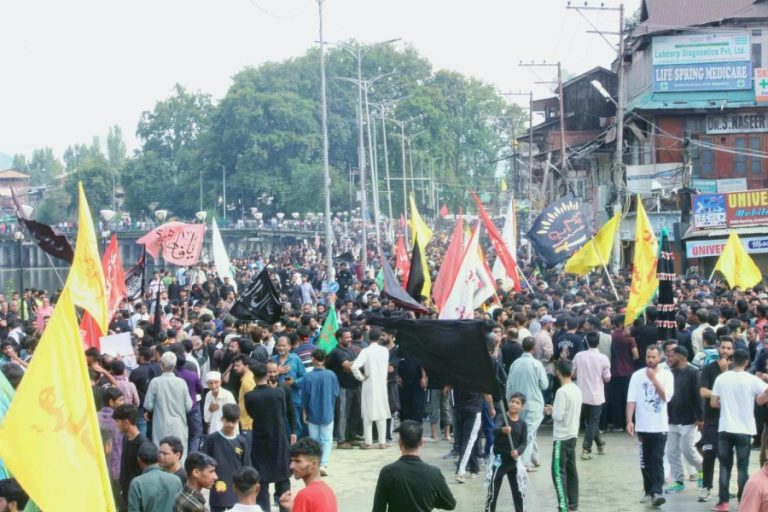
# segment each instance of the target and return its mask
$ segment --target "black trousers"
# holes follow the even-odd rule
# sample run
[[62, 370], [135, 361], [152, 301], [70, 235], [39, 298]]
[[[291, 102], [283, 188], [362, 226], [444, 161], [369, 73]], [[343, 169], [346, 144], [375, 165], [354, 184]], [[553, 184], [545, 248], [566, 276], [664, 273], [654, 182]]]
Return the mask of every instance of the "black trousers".
[[574, 510], [578, 508], [579, 490], [579, 484], [577, 471], [575, 450], [577, 442], [576, 437], [565, 440], [553, 442], [553, 450], [551, 472], [558, 502], [558, 512], [567, 512], [569, 509]]
[[713, 486], [714, 469], [718, 454], [718, 446], [717, 442], [718, 434], [718, 423], [705, 423], [702, 430], [702, 436], [699, 444], [703, 460], [702, 464], [703, 480], [703, 488], [711, 490]]
[[425, 392], [418, 383], [406, 383], [405, 386], [399, 389], [400, 395], [400, 421], [411, 420], [423, 423], [426, 401], [426, 396]]
[[631, 376], [622, 377], [614, 376], [608, 384], [608, 392], [610, 415], [611, 421], [614, 428], [626, 428], [626, 407], [628, 387]]
[[508, 460], [502, 460], [498, 466], [494, 466], [492, 476], [492, 483], [488, 488], [488, 492], [485, 509], [486, 512], [495, 512], [499, 493], [505, 476], [507, 477], [512, 495], [516, 512], [523, 512], [523, 498], [516, 478], [517, 472], [517, 465], [513, 458]]
[[661, 494], [664, 481], [664, 476], [663, 459], [666, 445], [667, 433], [644, 433], [638, 432], [637, 434], [641, 443], [640, 450], [640, 459], [641, 471], [643, 480], [645, 495]]
[[[257, 504], [262, 510], [267, 511], [271, 510], [270, 495], [270, 483], [262, 481], [260, 485], [260, 490], [257, 499]], [[278, 499], [285, 492], [290, 490], [290, 480], [284, 480], [282, 481], [274, 482], [274, 494]], [[282, 512], [288, 512], [281, 505], [280, 510]]]
[[584, 404], [582, 410], [585, 417], [586, 427], [583, 442], [583, 449], [591, 453], [593, 440], [598, 447], [605, 445], [599, 430], [599, 424], [603, 407], [603, 404], [599, 405], [594, 405]]

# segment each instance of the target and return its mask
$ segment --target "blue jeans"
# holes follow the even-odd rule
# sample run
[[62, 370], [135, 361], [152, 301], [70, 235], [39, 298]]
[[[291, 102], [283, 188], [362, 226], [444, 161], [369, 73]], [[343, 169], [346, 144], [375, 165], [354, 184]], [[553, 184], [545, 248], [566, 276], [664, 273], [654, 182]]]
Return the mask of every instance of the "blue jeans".
[[332, 421], [326, 425], [320, 425], [311, 423], [307, 423], [308, 429], [308, 434], [310, 438], [315, 440], [322, 446], [322, 454], [320, 464], [322, 466], [327, 466], [330, 454], [333, 444], [333, 432], [334, 422]]
[[749, 477], [748, 469], [751, 446], [751, 436], [746, 434], [734, 434], [726, 432], [718, 432], [717, 449], [718, 447], [718, 459], [720, 464], [719, 483], [719, 498], [718, 503], [728, 503], [730, 498], [729, 491], [729, 485], [733, 463], [733, 452], [736, 451], [738, 482], [738, 489], [737, 498], [741, 500], [742, 491]]
[[[494, 418], [491, 418], [489, 408], [487, 402], [483, 401], [482, 406], [482, 428], [485, 440], [483, 455], [486, 460], [490, 456], [491, 450], [495, 440], [494, 431]], [[503, 413], [501, 409], [498, 412]]]
[[142, 435], [146, 437], [148, 428], [148, 423], [146, 420], [144, 415], [146, 411], [143, 407], [139, 407], [139, 417], [136, 423], [136, 425]]
[[200, 404], [195, 404], [187, 415], [188, 431], [188, 444], [189, 444], [187, 453], [191, 453], [199, 451], [203, 441], [202, 428], [202, 421], [200, 408]]

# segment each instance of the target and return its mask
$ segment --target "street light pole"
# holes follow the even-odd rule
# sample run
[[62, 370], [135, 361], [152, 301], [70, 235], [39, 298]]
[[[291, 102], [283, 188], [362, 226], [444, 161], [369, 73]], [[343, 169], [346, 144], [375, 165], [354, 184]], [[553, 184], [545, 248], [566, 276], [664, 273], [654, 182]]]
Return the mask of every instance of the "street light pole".
[[19, 313], [22, 320], [25, 320], [24, 315], [25, 315], [24, 298], [24, 283], [23, 276], [24, 272], [23, 259], [23, 244], [24, 236], [21, 231], [16, 231], [14, 234], [14, 238], [17, 243], [17, 253], [19, 265]]
[[358, 133], [358, 154], [360, 171], [361, 187], [361, 216], [362, 220], [361, 227], [362, 242], [361, 259], [364, 277], [367, 277], [367, 232], [366, 219], [367, 207], [366, 184], [366, 159], [364, 143], [364, 138], [362, 122], [362, 71], [361, 64], [362, 58], [360, 49], [358, 46], [356, 55], [357, 65], [358, 95], [357, 113]]
[[327, 114], [327, 104], [326, 81], [324, 50], [322, 4], [325, 0], [318, 0], [319, 22], [320, 58], [321, 76], [321, 100], [322, 120], [323, 142], [323, 172], [324, 194], [324, 212], [326, 247], [326, 264], [327, 278], [329, 282], [335, 280], [335, 269], [333, 265], [333, 235], [331, 219], [331, 181], [329, 169], [329, 148]]
[[226, 209], [227, 204], [226, 193], [226, 169], [224, 165], [217, 163], [216, 165], [220, 167], [222, 171], [222, 198], [223, 218], [225, 222], [227, 214]]

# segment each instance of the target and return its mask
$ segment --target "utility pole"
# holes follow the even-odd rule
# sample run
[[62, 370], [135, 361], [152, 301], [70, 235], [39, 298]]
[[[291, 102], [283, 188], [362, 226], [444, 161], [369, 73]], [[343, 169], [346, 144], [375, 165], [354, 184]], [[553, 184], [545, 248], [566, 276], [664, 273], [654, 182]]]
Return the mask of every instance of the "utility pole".
[[[564, 98], [563, 93], [563, 84], [561, 62], [549, 63], [545, 62], [539, 63], [524, 63], [521, 61], [518, 66], [527, 67], [557, 67], [557, 82], [552, 82], [540, 81], [534, 83], [541, 84], [557, 84], [558, 89], [559, 111], [559, 123], [561, 150], [561, 177], [565, 179], [567, 176], [568, 160], [565, 139]], [[546, 191], [549, 172], [548, 164], [544, 169], [544, 173], [542, 181], [542, 188], [544, 193], [543, 202], [546, 204], [549, 198]], [[529, 139], [532, 143], [532, 128], [529, 135]], [[532, 122], [532, 107], [531, 109], [531, 124]], [[531, 94], [531, 108], [532, 106], [532, 92]], [[554, 196], [554, 182], [552, 191]]]
[[[606, 35], [617, 35], [619, 38], [617, 56], [617, 79], [616, 124], [616, 152], [613, 170], [614, 194], [615, 199], [613, 207], [614, 215], [622, 211], [621, 196], [620, 191], [625, 190], [624, 179], [623, 148], [624, 112], [625, 95], [624, 90], [624, 75], [623, 68], [625, 45], [624, 22], [625, 12], [623, 3], [617, 7], [591, 6], [586, 3], [582, 6], [573, 6], [569, 0], [566, 8], [574, 10], [581, 15], [594, 30], [587, 32], [598, 34], [614, 50], [614, 45], [607, 39]], [[608, 11], [619, 12], [619, 32], [600, 31], [581, 11]], [[611, 266], [612, 273], [616, 274], [620, 266], [621, 255], [620, 248], [620, 241], [617, 236], [614, 245]]]
[[528, 92], [507, 92], [502, 94], [506, 96], [528, 96], [529, 100], [529, 132], [528, 167], [528, 174], [527, 193], [529, 205], [529, 220], [528, 229], [533, 225], [533, 196], [532, 192], [533, 188], [533, 129], [533, 91]]
[[[388, 208], [388, 216], [391, 224], [393, 221], [392, 194], [390, 180], [389, 163], [388, 159], [387, 138], [386, 126], [385, 111], [383, 107], [380, 110], [381, 118], [383, 143], [384, 161], [386, 179]], [[389, 241], [393, 243], [394, 239]]]
[[328, 133], [326, 79], [324, 50], [323, 27], [322, 5], [324, 0], [318, 0], [319, 24], [320, 62], [321, 74], [321, 100], [322, 120], [323, 142], [323, 174], [324, 196], [324, 212], [326, 260], [326, 273], [328, 282], [335, 280], [335, 269], [333, 265], [333, 243], [334, 239], [332, 227], [331, 214], [331, 181], [329, 167], [329, 144]]

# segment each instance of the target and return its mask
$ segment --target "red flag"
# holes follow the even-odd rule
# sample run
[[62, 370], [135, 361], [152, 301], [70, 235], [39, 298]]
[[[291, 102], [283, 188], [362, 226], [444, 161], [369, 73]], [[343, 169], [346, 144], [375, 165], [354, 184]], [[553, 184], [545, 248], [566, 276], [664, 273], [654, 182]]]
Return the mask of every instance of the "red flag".
[[483, 221], [495, 251], [496, 255], [501, 261], [506, 271], [508, 277], [513, 281], [515, 291], [520, 293], [521, 287], [516, 262], [512, 255], [511, 255], [498, 230], [489, 217], [480, 200], [473, 190], [472, 195], [478, 208], [478, 212]]
[[447, 205], [444, 204], [440, 209], [439, 212], [440, 217], [446, 217], [448, 214], [449, 216], [449, 211]]
[[[127, 293], [117, 237], [113, 234], [102, 258], [102, 267], [104, 272], [108, 315], [111, 321]], [[93, 347], [100, 348], [100, 337], [104, 335], [91, 315], [86, 310], [82, 318], [80, 326], [81, 336], [86, 347]]]
[[440, 311], [449, 295], [464, 256], [464, 236], [463, 219], [460, 209], [457, 221], [452, 236], [451, 240], [432, 289], [432, 294], [436, 305]]
[[136, 243], [145, 245], [147, 251], [155, 260], [162, 249], [162, 255], [166, 262], [186, 267], [191, 266], [197, 263], [204, 242], [205, 224], [187, 224], [179, 222], [169, 222], [148, 233], [136, 241]]
[[410, 262], [402, 235], [398, 235], [395, 249], [396, 263], [396, 268], [401, 274], [403, 288], [407, 287], [408, 276], [410, 271]]

